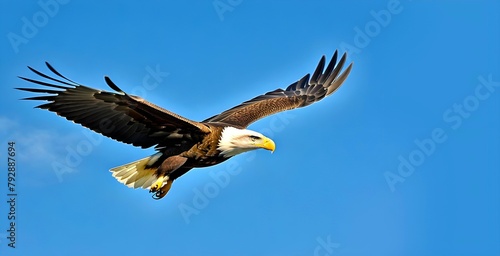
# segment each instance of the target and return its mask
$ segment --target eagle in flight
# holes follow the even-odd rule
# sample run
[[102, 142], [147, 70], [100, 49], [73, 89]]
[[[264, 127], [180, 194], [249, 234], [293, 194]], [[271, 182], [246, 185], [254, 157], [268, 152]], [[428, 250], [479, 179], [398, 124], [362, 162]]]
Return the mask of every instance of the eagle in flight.
[[47, 80], [43, 81], [23, 77], [19, 78], [45, 87], [39, 88], [15, 88], [20, 90], [36, 93], [41, 95], [23, 99], [28, 100], [46, 101], [36, 108], [46, 109], [112, 139], [143, 148], [155, 147], [156, 153], [148, 157], [111, 169], [112, 175], [120, 182], [132, 188], [141, 188], [149, 190], [155, 199], [161, 199], [166, 195], [175, 180], [193, 168], [212, 166], [241, 153], [260, 148], [275, 151], [275, 142], [258, 132], [246, 129], [250, 124], [262, 118], [279, 112], [307, 106], [320, 100], [336, 91], [346, 79], [352, 69], [352, 63], [342, 71], [347, 58], [345, 53], [337, 64], [338, 51], [336, 51], [325, 70], [325, 55], [321, 58], [313, 74], [308, 74], [285, 89], [277, 89], [256, 97], [200, 122], [191, 120], [153, 104], [142, 98], [125, 93], [106, 76], [104, 80], [114, 92], [99, 90], [82, 85], [71, 80], [59, 73], [49, 63], [45, 63], [53, 75], [47, 75], [28, 66], [33, 73]]

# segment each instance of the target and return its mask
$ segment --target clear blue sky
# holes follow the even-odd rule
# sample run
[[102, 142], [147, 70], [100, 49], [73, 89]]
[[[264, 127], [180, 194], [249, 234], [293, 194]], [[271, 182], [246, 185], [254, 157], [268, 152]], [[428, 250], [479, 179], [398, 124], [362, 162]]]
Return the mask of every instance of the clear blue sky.
[[[4, 160], [0, 185], [0, 255], [132, 255], [145, 254], [168, 255], [500, 255], [500, 17], [500, 4], [495, 1], [444, 1], [437, 3], [405, 0], [355, 1], [251, 1], [244, 0], [192, 1], [62, 1], [42, 0], [20, 3], [6, 0], [1, 3], [0, 71], [2, 102], [0, 117], [0, 158]], [[98, 136], [49, 112], [33, 108], [36, 103], [17, 100], [30, 94], [11, 89], [31, 85], [19, 79], [18, 75], [33, 77], [26, 65], [45, 71], [44, 61], [48, 61], [66, 76], [85, 85], [108, 90], [102, 77], [107, 74], [123, 89], [191, 119], [202, 120], [259, 94], [288, 85], [314, 69], [321, 55], [331, 56], [336, 49], [349, 52], [355, 67], [343, 87], [330, 97], [309, 107], [261, 120], [249, 127], [272, 138], [278, 146], [274, 154], [262, 150], [238, 156], [221, 165], [192, 171], [177, 180], [166, 198], [155, 202], [146, 191], [129, 189], [116, 181], [107, 170], [151, 154], [153, 150], [143, 150]], [[8, 221], [6, 153], [8, 141], [15, 141], [17, 150], [16, 249], [8, 247]], [[151, 74], [156, 68], [161, 72], [155, 76]]]

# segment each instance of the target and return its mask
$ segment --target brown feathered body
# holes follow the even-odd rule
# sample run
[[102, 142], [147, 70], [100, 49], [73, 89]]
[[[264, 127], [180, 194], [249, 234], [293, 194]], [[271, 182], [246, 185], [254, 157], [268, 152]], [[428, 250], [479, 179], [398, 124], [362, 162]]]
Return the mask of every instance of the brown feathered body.
[[[202, 136], [197, 136], [189, 138], [185, 138], [181, 139], [176, 143], [171, 146], [156, 148], [161, 154], [158, 160], [145, 167], [148, 169], [150, 168], [154, 169], [157, 175], [168, 175], [171, 179], [175, 179], [181, 176], [191, 169], [194, 168], [206, 167], [218, 164], [230, 158], [228, 157], [224, 157], [220, 155], [220, 150], [217, 149], [219, 140], [224, 127], [219, 124], [214, 124], [206, 123], [206, 133]], [[181, 161], [185, 158], [185, 162]]]

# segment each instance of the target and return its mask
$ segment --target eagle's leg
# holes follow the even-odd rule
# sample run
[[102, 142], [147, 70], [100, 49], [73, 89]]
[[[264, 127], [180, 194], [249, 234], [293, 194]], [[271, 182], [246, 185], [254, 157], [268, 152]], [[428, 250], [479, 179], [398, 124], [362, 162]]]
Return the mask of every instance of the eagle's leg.
[[157, 190], [153, 196], [153, 198], [158, 200], [159, 199], [163, 198], [168, 192], [170, 189], [173, 182], [173, 180], [168, 180], [166, 184], [162, 186], [159, 190]]
[[[187, 160], [187, 158], [179, 156], [171, 156], [164, 160], [160, 166], [157, 171], [158, 178], [156, 182], [151, 185], [150, 189], [150, 193], [154, 193], [153, 198], [156, 199], [160, 199], [164, 197], [170, 189], [173, 182], [173, 180], [168, 177], [169, 174], [181, 167]], [[166, 184], [165, 182], [166, 179]]]
[[[158, 191], [163, 185], [164, 180], [164, 176], [159, 176], [161, 177], [158, 177], [157, 181], [151, 185], [149, 193], [154, 193]], [[168, 184], [168, 181], [167, 182]]]

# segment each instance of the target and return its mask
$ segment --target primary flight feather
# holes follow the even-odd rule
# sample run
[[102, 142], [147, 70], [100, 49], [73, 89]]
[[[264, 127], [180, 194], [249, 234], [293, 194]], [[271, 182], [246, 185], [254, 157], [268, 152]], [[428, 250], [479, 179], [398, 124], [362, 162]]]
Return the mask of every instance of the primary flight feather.
[[114, 84], [109, 77], [105, 77], [105, 82], [114, 92], [98, 90], [79, 84], [63, 76], [48, 63], [47, 68], [56, 76], [50, 76], [29, 67], [32, 72], [47, 80], [43, 81], [20, 77], [25, 80], [43, 86], [43, 88], [15, 88], [41, 95], [24, 99], [29, 100], [47, 101], [36, 108], [46, 109], [115, 140], [145, 148], [155, 146], [157, 152], [151, 156], [114, 168], [110, 170], [116, 179], [129, 187], [148, 189], [156, 199], [163, 198], [171, 187], [173, 181], [193, 168], [211, 166], [222, 162], [238, 154], [260, 148], [275, 151], [275, 144], [272, 140], [257, 132], [247, 129], [248, 125], [262, 118], [280, 112], [306, 106], [318, 101], [331, 94], [341, 86], [351, 71], [352, 63], [343, 70], [346, 60], [346, 54], [343, 55], [337, 64], [338, 52], [336, 51], [325, 70], [325, 56], [322, 57], [312, 75], [306, 75], [285, 89], [277, 89], [256, 97], [201, 122], [193, 121], [155, 105], [139, 97], [127, 94]]

